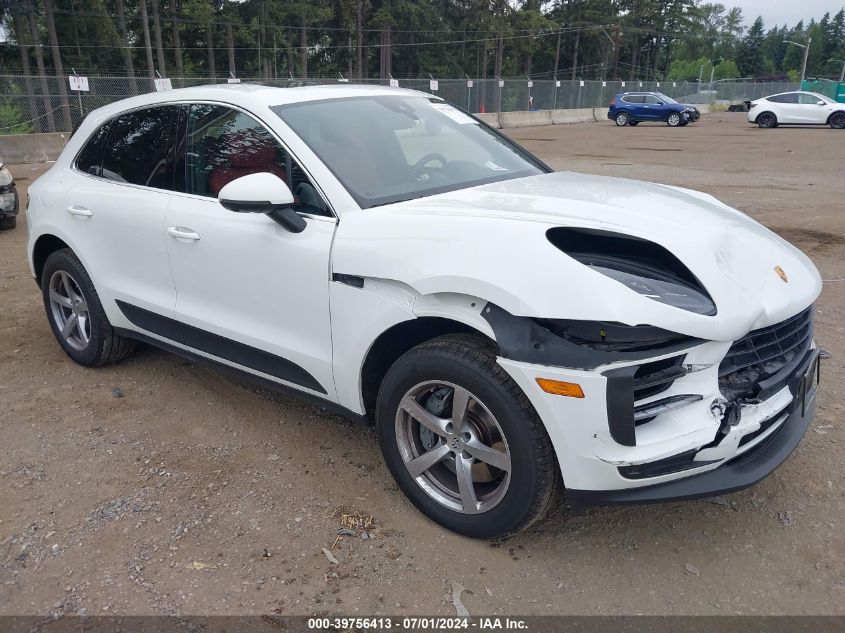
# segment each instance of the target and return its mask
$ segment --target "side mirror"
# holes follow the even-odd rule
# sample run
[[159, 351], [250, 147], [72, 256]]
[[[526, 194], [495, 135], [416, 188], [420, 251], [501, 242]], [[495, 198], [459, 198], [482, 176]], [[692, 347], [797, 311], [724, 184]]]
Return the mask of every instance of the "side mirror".
[[296, 200], [284, 181], [272, 173], [263, 172], [243, 176], [228, 183], [219, 191], [218, 200], [223, 207], [231, 211], [241, 213], [265, 213], [274, 221], [287, 230], [294, 233], [302, 232], [307, 226], [306, 221], [291, 207]]
[[820, 101], [817, 101], [817, 105], [823, 106], [826, 103], [822, 100], [818, 100]]

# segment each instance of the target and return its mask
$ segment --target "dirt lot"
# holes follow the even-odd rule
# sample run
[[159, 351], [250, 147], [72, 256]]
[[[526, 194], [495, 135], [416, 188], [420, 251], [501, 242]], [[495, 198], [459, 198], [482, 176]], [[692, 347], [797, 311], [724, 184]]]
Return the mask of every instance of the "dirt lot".
[[[562, 501], [548, 518], [528, 532], [503, 542], [475, 542], [447, 532], [424, 518], [402, 497], [381, 461], [373, 432], [313, 407], [272, 396], [165, 353], [145, 348], [117, 366], [92, 371], [73, 364], [54, 342], [25, 260], [25, 226], [0, 235], [0, 510], [0, 614], [174, 614], [321, 613], [454, 614], [452, 583], [463, 585], [462, 601], [471, 614], [845, 614], [845, 483], [843, 461], [845, 318], [845, 134], [827, 129], [757, 130], [738, 115], [707, 115], [697, 124], [678, 130], [655, 124], [617, 130], [611, 123], [520, 129], [512, 134], [556, 168], [655, 180], [704, 190], [751, 214], [809, 253], [826, 280], [817, 315], [817, 340], [834, 355], [824, 366], [819, 415], [801, 446], [780, 470], [756, 487], [724, 498], [659, 506], [595, 509], [574, 516]], [[355, 535], [336, 540], [343, 516], [357, 513], [374, 521], [367, 540]], [[38, 166], [11, 167], [23, 188], [43, 170]], [[321, 548], [329, 548], [339, 564], [330, 563]]]

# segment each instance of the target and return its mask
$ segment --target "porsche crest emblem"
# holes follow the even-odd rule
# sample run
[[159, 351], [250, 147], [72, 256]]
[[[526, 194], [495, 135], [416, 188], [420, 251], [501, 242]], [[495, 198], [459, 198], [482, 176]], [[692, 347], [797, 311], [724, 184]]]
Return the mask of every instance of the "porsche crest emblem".
[[774, 270], [779, 277], [784, 283], [788, 283], [789, 279], [785, 271], [778, 265], [774, 266]]

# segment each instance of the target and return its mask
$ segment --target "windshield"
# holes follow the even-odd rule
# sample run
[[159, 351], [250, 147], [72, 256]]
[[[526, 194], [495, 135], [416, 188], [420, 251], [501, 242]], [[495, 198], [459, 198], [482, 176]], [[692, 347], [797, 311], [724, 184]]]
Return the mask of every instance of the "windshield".
[[492, 182], [546, 173], [550, 169], [498, 133], [482, 125], [462, 111], [440, 101], [421, 96], [387, 96], [381, 95], [296, 103], [276, 106], [271, 109], [304, 141], [335, 175], [363, 209]]

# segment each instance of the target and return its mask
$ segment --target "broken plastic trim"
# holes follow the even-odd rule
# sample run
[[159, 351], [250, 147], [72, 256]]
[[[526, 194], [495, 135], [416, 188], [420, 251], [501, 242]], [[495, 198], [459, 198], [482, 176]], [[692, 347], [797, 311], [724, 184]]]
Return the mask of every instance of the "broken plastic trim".
[[528, 317], [515, 316], [489, 302], [482, 311], [482, 315], [492, 328], [501, 356], [513, 360], [545, 365], [590, 370], [612, 362], [642, 360], [687, 349], [701, 343], [701, 339], [689, 337], [647, 325], [631, 326], [615, 323], [563, 320], [540, 320]]

